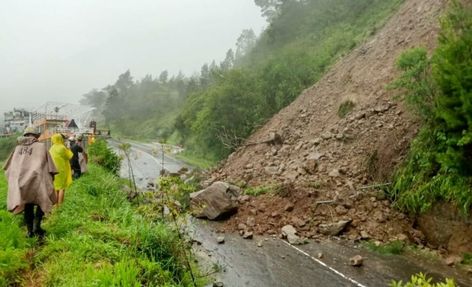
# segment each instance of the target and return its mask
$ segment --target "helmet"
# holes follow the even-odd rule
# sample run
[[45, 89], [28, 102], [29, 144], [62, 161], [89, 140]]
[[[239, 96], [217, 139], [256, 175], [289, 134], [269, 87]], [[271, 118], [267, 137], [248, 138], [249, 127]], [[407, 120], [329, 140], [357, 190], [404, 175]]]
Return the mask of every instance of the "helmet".
[[37, 129], [31, 126], [30, 126], [26, 128], [23, 133], [23, 136], [26, 136], [31, 135], [37, 138], [39, 138], [40, 134], [37, 130]]

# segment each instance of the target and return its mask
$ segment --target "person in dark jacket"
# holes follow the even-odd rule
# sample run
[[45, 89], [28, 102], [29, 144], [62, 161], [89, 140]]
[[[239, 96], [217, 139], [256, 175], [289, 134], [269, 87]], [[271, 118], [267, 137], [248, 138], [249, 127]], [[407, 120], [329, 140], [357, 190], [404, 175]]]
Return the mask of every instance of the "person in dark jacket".
[[73, 156], [70, 162], [71, 162], [71, 166], [73, 173], [73, 178], [76, 179], [80, 178], [82, 174], [81, 169], [79, 158], [79, 153], [83, 153], [84, 151], [80, 144], [76, 142], [75, 138], [71, 137], [69, 140], [70, 144], [70, 148], [73, 154]]

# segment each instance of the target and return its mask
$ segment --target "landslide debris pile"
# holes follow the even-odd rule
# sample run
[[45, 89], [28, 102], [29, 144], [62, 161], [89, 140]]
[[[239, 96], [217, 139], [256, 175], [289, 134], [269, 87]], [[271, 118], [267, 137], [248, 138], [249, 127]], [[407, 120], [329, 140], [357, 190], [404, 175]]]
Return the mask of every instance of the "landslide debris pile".
[[[245, 197], [241, 202], [238, 214], [229, 219], [226, 226], [228, 230], [248, 229], [257, 233], [275, 234], [280, 232], [280, 228], [289, 224], [295, 226], [301, 235], [312, 238], [341, 234], [352, 240], [370, 238], [382, 241], [410, 239], [419, 243], [423, 241], [423, 236], [406, 216], [394, 210], [380, 189], [368, 187], [375, 184], [387, 182], [395, 166], [402, 161], [412, 138], [417, 131], [418, 125], [395, 97], [395, 92], [385, 88], [396, 76], [395, 61], [402, 52], [409, 48], [421, 46], [433, 51], [436, 42], [439, 28], [438, 19], [445, 5], [444, 0], [407, 0], [398, 11], [376, 35], [342, 59], [314, 86], [304, 91], [292, 104], [281, 111], [249, 138], [246, 143], [230, 156], [220, 169], [215, 171], [209, 181], [221, 180], [251, 186], [267, 187], [270, 193], [256, 197]], [[340, 223], [346, 224], [338, 233]]]

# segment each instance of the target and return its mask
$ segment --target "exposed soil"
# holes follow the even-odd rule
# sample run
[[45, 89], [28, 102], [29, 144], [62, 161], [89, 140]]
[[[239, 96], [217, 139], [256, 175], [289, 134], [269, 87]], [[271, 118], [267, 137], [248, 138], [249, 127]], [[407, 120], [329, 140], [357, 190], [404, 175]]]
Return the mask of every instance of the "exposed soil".
[[[342, 236], [350, 239], [369, 238], [385, 242], [397, 239], [422, 242], [424, 237], [406, 216], [394, 210], [380, 189], [365, 187], [373, 184], [388, 182], [393, 170], [404, 158], [411, 140], [417, 132], [418, 125], [399, 100], [395, 100], [395, 92], [386, 89], [386, 85], [392, 81], [398, 74], [394, 64], [399, 55], [408, 48], [422, 46], [432, 52], [436, 43], [439, 27], [438, 19], [445, 6], [445, 0], [407, 0], [398, 11], [378, 33], [336, 63], [328, 73], [314, 86], [306, 90], [289, 106], [284, 109], [250, 137], [245, 145], [232, 154], [219, 170], [215, 171], [210, 181], [221, 180], [252, 186], [275, 184], [279, 187], [276, 194], [253, 197], [241, 204], [238, 214], [228, 220], [225, 229], [235, 231], [242, 222], [258, 233], [278, 233], [284, 224], [293, 224], [303, 236], [315, 238], [320, 237], [319, 224], [330, 223], [343, 219], [353, 220]], [[338, 116], [339, 106], [348, 100], [354, 102], [355, 106], [343, 119]], [[315, 204], [321, 201], [328, 201], [328, 203]], [[275, 134], [281, 135], [279, 140]]]
[[458, 212], [457, 207], [451, 204], [445, 203], [441, 204], [435, 204], [432, 209], [418, 218], [418, 226], [424, 231], [427, 241], [435, 247], [448, 250], [458, 254], [469, 253], [472, 251], [472, 244], [471, 240], [472, 236], [472, 214], [466, 217]]

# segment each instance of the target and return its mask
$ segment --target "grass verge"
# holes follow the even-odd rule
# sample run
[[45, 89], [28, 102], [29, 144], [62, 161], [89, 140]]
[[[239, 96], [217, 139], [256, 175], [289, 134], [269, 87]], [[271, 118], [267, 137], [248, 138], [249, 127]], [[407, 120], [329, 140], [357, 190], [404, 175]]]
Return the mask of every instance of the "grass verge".
[[0, 161], [6, 160], [7, 158], [14, 148], [16, 144], [16, 140], [18, 135], [14, 135], [9, 137], [0, 138]]
[[0, 254], [0, 286], [13, 286], [21, 282], [20, 271], [28, 268], [27, 258], [29, 250], [34, 241], [26, 239], [25, 232], [20, 228], [21, 218], [14, 216], [6, 210], [6, 204], [7, 186], [6, 179], [3, 173], [0, 173]]
[[371, 241], [365, 242], [364, 246], [369, 250], [380, 254], [387, 255], [397, 255], [402, 254], [405, 250], [406, 244], [401, 241], [397, 240], [385, 244], [381, 244], [379, 245], [372, 242]]
[[210, 160], [206, 158], [197, 156], [189, 151], [186, 150], [174, 156], [176, 158], [192, 166], [197, 167], [201, 169], [209, 169], [215, 166], [216, 166], [217, 162]]
[[[177, 233], [162, 222], [153, 221], [138, 213], [120, 189], [120, 181], [113, 175], [99, 167], [91, 165], [88, 174], [79, 180], [67, 191], [65, 204], [53, 212], [44, 224], [47, 234], [43, 245], [37, 251], [32, 260], [35, 283], [45, 286], [193, 286], [188, 269], [184, 260], [182, 250], [188, 247], [178, 237]], [[9, 268], [16, 267], [10, 273], [16, 273], [26, 266], [25, 258], [28, 242], [20, 244], [15, 250], [24, 256], [9, 256], [13, 258], [23, 258], [15, 265], [8, 263]], [[17, 229], [17, 234], [12, 234], [11, 238], [24, 238], [23, 232], [15, 222], [8, 222], [9, 228]], [[18, 282], [18, 275], [9, 276]], [[4, 270], [4, 266], [0, 264], [0, 270]], [[198, 286], [203, 284], [199, 281]]]

